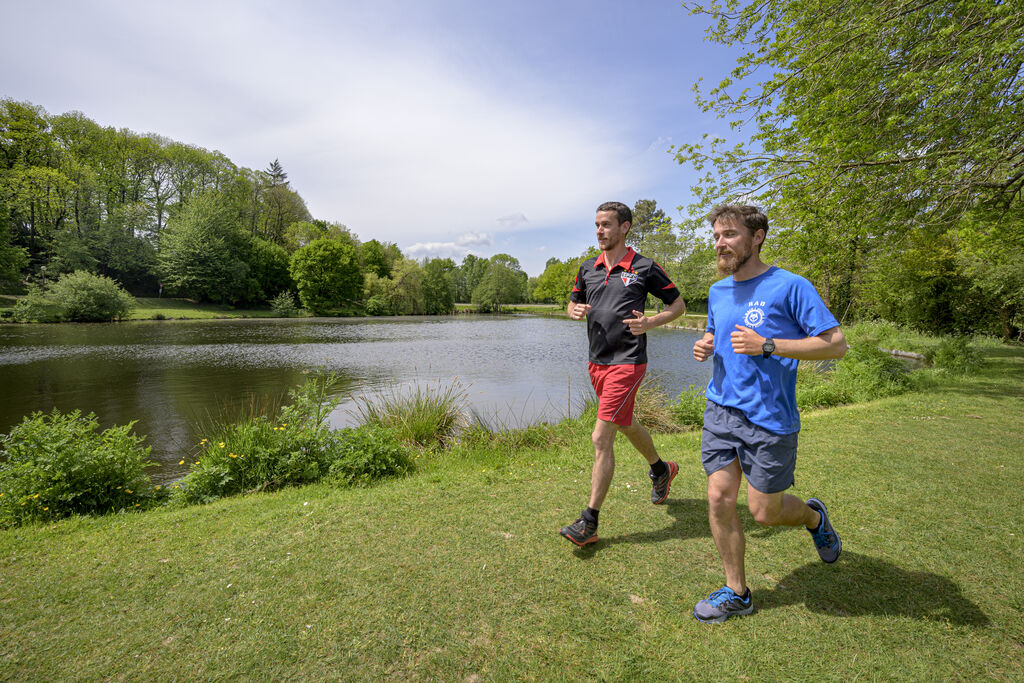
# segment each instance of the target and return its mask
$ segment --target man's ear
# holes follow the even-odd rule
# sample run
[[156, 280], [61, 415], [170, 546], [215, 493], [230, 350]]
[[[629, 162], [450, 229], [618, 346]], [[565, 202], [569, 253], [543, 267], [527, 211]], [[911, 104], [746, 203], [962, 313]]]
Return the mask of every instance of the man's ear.
[[624, 234], [628, 234], [628, 232], [631, 227], [631, 222], [629, 221], [625, 221], [621, 224], [625, 226], [625, 230]]
[[754, 234], [753, 239], [753, 245], [760, 247], [763, 243], [766, 236], [766, 231], [762, 229], [758, 229]]

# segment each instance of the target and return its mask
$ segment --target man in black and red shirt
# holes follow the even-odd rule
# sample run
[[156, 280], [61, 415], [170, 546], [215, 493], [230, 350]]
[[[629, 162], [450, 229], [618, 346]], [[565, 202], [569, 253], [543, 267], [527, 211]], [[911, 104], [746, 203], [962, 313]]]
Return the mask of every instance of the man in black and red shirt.
[[[632, 223], [632, 211], [620, 202], [608, 202], [598, 207], [595, 221], [597, 241], [603, 253], [584, 262], [577, 275], [566, 313], [574, 320], [587, 319], [590, 375], [599, 403], [598, 415], [592, 437], [595, 450], [589, 505], [575, 522], [561, 529], [561, 534], [576, 545], [583, 546], [597, 541], [598, 515], [614, 474], [614, 442], [617, 432], [622, 431], [649, 463], [652, 482], [652, 503], [659, 504], [666, 500], [671, 482], [679, 469], [675, 463], [662, 461], [647, 430], [632, 420], [635, 396], [646, 370], [646, 331], [673, 320], [683, 313], [685, 307], [677, 289], [663, 269], [651, 259], [642, 256], [626, 245], [625, 238]], [[643, 313], [648, 293], [661, 299], [668, 307], [650, 318]]]

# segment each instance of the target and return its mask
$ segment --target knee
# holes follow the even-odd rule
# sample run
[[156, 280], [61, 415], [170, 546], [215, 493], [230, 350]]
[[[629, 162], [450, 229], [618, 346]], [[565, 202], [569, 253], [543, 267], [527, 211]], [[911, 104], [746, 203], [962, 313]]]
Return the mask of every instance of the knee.
[[778, 520], [778, 511], [770, 506], [754, 504], [749, 504], [749, 510], [754, 520], [758, 525], [768, 527], [777, 525]]
[[737, 499], [737, 494], [726, 490], [721, 490], [709, 488], [708, 495], [709, 511], [712, 516], [718, 517], [735, 514]]
[[595, 429], [592, 435], [592, 443], [597, 454], [611, 452], [614, 444], [615, 432], [610, 432], [607, 430]]

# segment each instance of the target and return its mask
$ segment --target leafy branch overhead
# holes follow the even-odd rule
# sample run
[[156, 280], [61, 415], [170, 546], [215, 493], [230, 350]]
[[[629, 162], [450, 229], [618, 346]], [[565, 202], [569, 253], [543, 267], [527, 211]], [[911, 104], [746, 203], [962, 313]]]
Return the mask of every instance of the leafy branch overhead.
[[675, 149], [678, 161], [715, 169], [702, 182], [708, 196], [745, 196], [783, 205], [794, 195], [808, 194], [850, 208], [840, 197], [850, 181], [863, 185], [876, 198], [863, 209], [878, 217], [894, 212], [926, 221], [953, 221], [980, 202], [998, 203], [1003, 209], [1020, 200], [1024, 181], [1024, 79], [1024, 6], [1014, 2], [968, 2], [948, 0], [903, 0], [895, 3], [789, 0], [744, 3], [731, 0], [724, 6], [683, 3], [694, 13], [709, 15], [712, 21], [707, 33], [710, 41], [746, 48], [731, 75], [698, 99], [699, 106], [728, 120], [734, 132], [752, 129], [748, 140], [732, 146], [718, 136]]

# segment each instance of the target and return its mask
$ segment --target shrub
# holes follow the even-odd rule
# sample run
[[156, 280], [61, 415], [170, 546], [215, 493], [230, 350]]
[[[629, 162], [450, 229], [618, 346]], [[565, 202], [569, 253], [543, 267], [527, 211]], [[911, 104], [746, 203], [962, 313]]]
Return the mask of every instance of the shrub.
[[952, 374], [965, 375], [977, 370], [983, 363], [981, 355], [977, 349], [971, 348], [968, 337], [944, 337], [930, 355], [930, 359], [934, 368]]
[[904, 393], [914, 386], [908, 370], [904, 363], [878, 348], [875, 338], [851, 344], [848, 353], [829, 368], [824, 362], [806, 362], [798, 374], [797, 391], [797, 404], [801, 409], [813, 407], [827, 407], [851, 403], [868, 401]]
[[799, 409], [830, 407], [846, 403], [850, 400], [841, 386], [834, 380], [831, 367], [828, 361], [801, 361], [797, 377], [797, 404]]
[[292, 317], [296, 315], [298, 310], [294, 296], [290, 291], [284, 290], [271, 300], [271, 308], [275, 315], [279, 317]]
[[411, 463], [407, 450], [392, 431], [378, 425], [367, 425], [354, 429], [343, 429], [332, 433], [331, 460], [329, 471], [330, 478], [335, 482], [345, 485], [365, 485], [386, 477], [403, 473], [410, 469]]
[[443, 447], [453, 439], [460, 429], [467, 425], [465, 408], [466, 392], [457, 380], [447, 386], [425, 387], [417, 384], [412, 392], [403, 395], [394, 389], [376, 396], [362, 397], [357, 404], [357, 411], [363, 424], [389, 427], [402, 441], [422, 447]]
[[339, 401], [329, 396], [338, 379], [332, 374], [314, 378], [289, 393], [291, 404], [278, 410], [272, 407], [258, 413], [255, 408], [249, 415], [236, 422], [223, 419], [204, 430], [210, 435], [200, 441], [198, 453], [188, 475], [175, 486], [175, 497], [189, 503], [204, 503], [225, 496], [259, 490], [270, 490], [289, 485], [313, 482], [325, 476], [333, 459], [334, 438], [325, 421]]
[[679, 424], [697, 427], [702, 427], [704, 412], [707, 404], [706, 387], [699, 387], [691, 384], [685, 391], [681, 392], [676, 403], [670, 406], [676, 420]]
[[109, 278], [79, 270], [64, 276], [50, 287], [49, 294], [62, 307], [64, 316], [69, 320], [91, 322], [108, 321], [125, 317], [135, 304], [134, 298], [126, 292], [114, 281]]
[[11, 319], [20, 322], [59, 322], [63, 316], [61, 306], [44, 296], [39, 285], [29, 285], [27, 295], [17, 301], [11, 311]]
[[150, 448], [142, 445], [143, 438], [131, 434], [133, 423], [98, 431], [98, 421], [93, 413], [83, 416], [78, 410], [65, 414], [55, 409], [49, 414], [34, 412], [2, 438], [4, 461], [0, 468], [0, 526], [12, 526], [31, 519], [44, 520], [76, 514], [92, 514], [146, 508], [163, 496], [160, 487], [154, 487], [143, 469], [154, 464], [148, 460]]

